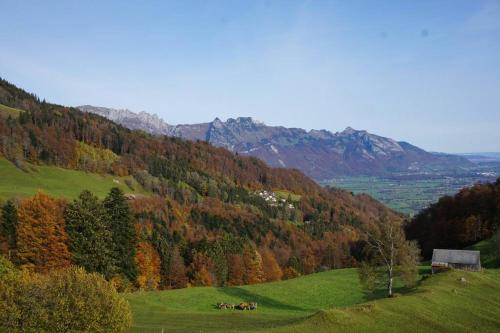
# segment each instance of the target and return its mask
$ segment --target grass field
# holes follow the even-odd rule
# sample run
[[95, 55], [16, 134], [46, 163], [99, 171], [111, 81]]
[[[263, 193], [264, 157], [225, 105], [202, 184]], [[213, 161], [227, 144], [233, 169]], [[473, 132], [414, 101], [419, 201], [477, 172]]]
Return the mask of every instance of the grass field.
[[[291, 280], [247, 286], [222, 288], [191, 288], [171, 291], [134, 293], [127, 296], [134, 313], [134, 328], [129, 332], [161, 332], [162, 327], [165, 332], [240, 332], [261, 331], [295, 323], [314, 314], [319, 310], [337, 307], [344, 307], [365, 302], [371, 299], [383, 297], [383, 293], [367, 294], [360, 287], [356, 269], [340, 269], [296, 278]], [[214, 306], [218, 302], [239, 303], [253, 301], [258, 302], [258, 311], [217, 310]]]
[[299, 202], [301, 199], [301, 195], [286, 191], [281, 190], [279, 191], [275, 191], [275, 192], [278, 197], [278, 198], [287, 200], [290, 195], [292, 202]]
[[[491, 332], [500, 332], [500, 269], [490, 269], [480, 273], [452, 271], [435, 275], [421, 282], [417, 288], [392, 299], [380, 298], [361, 292], [355, 269], [343, 269], [320, 273], [285, 281], [250, 286], [226, 288], [193, 288], [169, 291], [134, 293], [127, 296], [134, 312], [134, 325], [130, 332], [187, 332], [301, 332]], [[220, 301], [236, 303], [243, 301], [257, 301], [260, 307], [254, 311], [218, 310], [213, 307], [215, 303]], [[466, 283], [458, 281], [465, 276]]]
[[[413, 292], [407, 295], [391, 299], [385, 299], [343, 309], [332, 309], [319, 312], [313, 316], [292, 324], [268, 331], [274, 333], [285, 332], [289, 333], [302, 332], [353, 332], [368, 332], [372, 333], [381, 332], [455, 332], [500, 332], [500, 270], [496, 269], [478, 273], [470, 272], [452, 271], [435, 275], [426, 280]], [[460, 282], [461, 277], [465, 278], [466, 282]]]
[[132, 191], [124, 182], [125, 178], [115, 177], [107, 175], [105, 176], [73, 170], [64, 169], [51, 166], [37, 166], [26, 164], [27, 168], [30, 172], [23, 171], [10, 162], [3, 158], [0, 158], [0, 199], [31, 196], [35, 194], [40, 190], [48, 194], [58, 197], [62, 197], [70, 199], [77, 197], [81, 191], [87, 189], [102, 198], [107, 194], [112, 187], [118, 187], [127, 193], [134, 193], [138, 194], [145, 193], [140, 186], [133, 180], [135, 191]]
[[[161, 332], [161, 327], [167, 332], [226, 332], [249, 331], [287, 324], [301, 318], [315, 313], [318, 309], [336, 306], [345, 306], [362, 302], [367, 298], [359, 287], [357, 276], [354, 269], [345, 269], [306, 276], [291, 280], [256, 285], [224, 288], [192, 288], [160, 292], [153, 292], [135, 293], [128, 295], [134, 314], [134, 327], [131, 332]], [[239, 303], [257, 301], [260, 308], [256, 311], [223, 311], [215, 309], [215, 303], [220, 302]]]

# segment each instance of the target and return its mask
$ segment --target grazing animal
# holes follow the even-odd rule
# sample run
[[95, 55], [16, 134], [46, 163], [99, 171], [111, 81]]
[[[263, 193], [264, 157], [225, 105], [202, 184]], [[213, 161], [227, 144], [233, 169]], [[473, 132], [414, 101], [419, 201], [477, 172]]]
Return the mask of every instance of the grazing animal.
[[216, 304], [216, 308], [220, 310], [225, 309], [234, 309], [235, 307], [235, 305], [234, 304], [224, 303], [225, 302], [221, 302]]
[[242, 303], [238, 304], [236, 308], [240, 310], [247, 310], [249, 309], [249, 305], [246, 303]]
[[236, 305], [234, 304], [220, 302], [216, 304], [216, 308], [220, 310], [226, 309], [230, 309], [232, 310], [236, 309], [241, 310], [256, 310], [257, 308], [257, 302], [253, 302], [247, 303], [243, 302]]

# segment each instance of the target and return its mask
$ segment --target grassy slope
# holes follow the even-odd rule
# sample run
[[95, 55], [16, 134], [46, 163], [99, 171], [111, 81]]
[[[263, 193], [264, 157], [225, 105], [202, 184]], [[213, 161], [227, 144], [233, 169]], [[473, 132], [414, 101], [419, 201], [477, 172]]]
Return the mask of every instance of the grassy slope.
[[[130, 190], [124, 183], [125, 178], [115, 177], [107, 175], [103, 176], [95, 174], [49, 166], [38, 166], [28, 165], [29, 172], [22, 171], [4, 158], [0, 158], [0, 199], [5, 199], [13, 197], [22, 197], [34, 195], [40, 190], [57, 197], [64, 197], [70, 199], [77, 197], [82, 190], [86, 189], [91, 191], [101, 198], [105, 196], [111, 188], [116, 186], [128, 193], [143, 193], [142, 188], [135, 182], [135, 191]], [[117, 183], [113, 180], [120, 181]]]
[[[377, 297], [381, 297], [380, 293], [376, 295], [367, 295], [360, 288], [356, 269], [339, 269], [305, 276], [290, 280], [247, 286], [223, 288], [192, 288], [170, 291], [134, 293], [127, 296], [133, 309], [134, 317], [134, 326], [131, 332], [161, 332], [162, 327], [166, 332], [232, 332], [259, 331], [290, 324], [312, 315], [321, 309], [336, 307], [343, 307], [364, 302]], [[218, 310], [213, 307], [218, 302], [238, 303], [257, 301], [259, 309], [255, 311], [244, 311]]]
[[[134, 326], [130, 332], [161, 332], [162, 327], [165, 332], [372, 332], [466, 332], [472, 330], [480, 332], [492, 332], [500, 330], [500, 270], [488, 270], [482, 273], [460, 272], [449, 272], [436, 275], [422, 282], [418, 288], [402, 296], [391, 299], [368, 300], [376, 296], [366, 295], [361, 291], [355, 269], [344, 269], [310, 275], [286, 281], [249, 286], [226, 288], [194, 288], [170, 291], [136, 293], [127, 295], [134, 312]], [[236, 303], [243, 301], [258, 301], [259, 309], [255, 311], [217, 310], [213, 308], [214, 303], [222, 301]], [[462, 276], [468, 281], [464, 284], [458, 281]]]
[[0, 104], [0, 116], [3, 116], [8, 117], [9, 115], [14, 118], [16, 118], [18, 117], [20, 112], [22, 112], [21, 110], [9, 107], [2, 104]]
[[[333, 309], [320, 312], [300, 322], [268, 331], [273, 333], [284, 332], [290, 333], [297, 332], [371, 332], [500, 332], [500, 270], [496, 269], [480, 273], [452, 271], [436, 275], [424, 281], [418, 289], [410, 294], [392, 299], [384, 299], [344, 309]], [[464, 276], [467, 282], [463, 283], [458, 280]]]
[[289, 195], [291, 196], [291, 200], [294, 202], [297, 202], [301, 200], [301, 195], [296, 194], [291, 192], [280, 190], [279, 191], [275, 191], [276, 195], [280, 198], [287, 200]]
[[[336, 306], [344, 306], [362, 302], [366, 299], [359, 286], [356, 271], [352, 269], [343, 269], [306, 276], [291, 280], [247, 286], [224, 288], [191, 288], [171, 291], [135, 293], [128, 295], [134, 314], [134, 329], [130, 332], [161, 332], [161, 327], [167, 332], [226, 332], [249, 331], [283, 325], [312, 314], [321, 308], [326, 308]], [[240, 303], [244, 301], [248, 302], [257, 301], [260, 308], [256, 311], [222, 311], [214, 308], [215, 303], [220, 302]]]
[[500, 268], [500, 254], [495, 245], [491, 239], [489, 240], [483, 240], [466, 249], [473, 250], [479, 250], [481, 253], [481, 263], [483, 267], [490, 268]]

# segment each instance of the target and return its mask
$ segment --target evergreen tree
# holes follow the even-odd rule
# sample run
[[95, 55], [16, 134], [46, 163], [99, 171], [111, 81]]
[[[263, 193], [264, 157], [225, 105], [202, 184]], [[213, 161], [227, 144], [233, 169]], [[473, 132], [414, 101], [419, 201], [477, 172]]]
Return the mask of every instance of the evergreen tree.
[[70, 248], [73, 255], [74, 264], [85, 268], [88, 272], [98, 272], [109, 278], [116, 270], [113, 255], [113, 241], [112, 234], [110, 230], [110, 219], [104, 207], [97, 197], [88, 191], [83, 191], [78, 198], [69, 204], [65, 212], [65, 217], [67, 232], [70, 239]]
[[228, 267], [226, 255], [225, 250], [223, 246], [223, 242], [219, 241], [215, 241], [209, 248], [209, 254], [214, 266], [214, 271], [216, 279], [212, 285], [223, 286], [226, 284], [228, 277]]
[[17, 209], [13, 202], [10, 199], [2, 208], [2, 222], [0, 230], [0, 233], [4, 236], [7, 241], [8, 246], [11, 250], [16, 248], [16, 231], [18, 220]]
[[104, 201], [104, 205], [110, 218], [114, 249], [113, 253], [113, 257], [119, 271], [127, 277], [130, 281], [135, 281], [137, 277], [137, 269], [135, 261], [136, 249], [136, 234], [130, 209], [124, 194], [120, 189], [115, 187], [111, 189]]

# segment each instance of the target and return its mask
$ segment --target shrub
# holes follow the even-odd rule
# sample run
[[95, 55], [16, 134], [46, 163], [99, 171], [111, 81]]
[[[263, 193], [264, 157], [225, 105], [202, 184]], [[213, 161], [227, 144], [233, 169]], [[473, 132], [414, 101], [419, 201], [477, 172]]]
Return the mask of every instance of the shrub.
[[14, 273], [15, 269], [14, 265], [7, 259], [1, 255], [0, 256], [0, 277], [1, 279], [5, 274]]
[[0, 327], [12, 332], [107, 332], [123, 332], [131, 326], [131, 312], [128, 304], [102, 276], [96, 273], [87, 273], [81, 268], [72, 267], [65, 269], [57, 270], [45, 275], [22, 273], [5, 275], [0, 281]]

